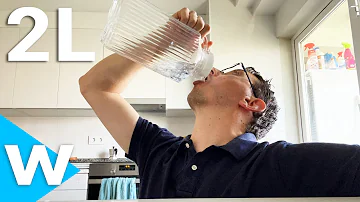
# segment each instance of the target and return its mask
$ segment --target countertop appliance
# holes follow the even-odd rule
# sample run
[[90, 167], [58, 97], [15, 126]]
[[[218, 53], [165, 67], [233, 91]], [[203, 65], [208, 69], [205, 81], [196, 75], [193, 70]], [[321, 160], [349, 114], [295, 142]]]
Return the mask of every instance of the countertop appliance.
[[118, 149], [114, 147], [111, 149], [109, 149], [109, 158], [110, 160], [114, 160], [117, 159], [117, 155]]
[[124, 158], [125, 159], [117, 159], [117, 162], [94, 163], [90, 164], [89, 172], [88, 189], [87, 200], [98, 200], [99, 193], [102, 179], [104, 178], [127, 177], [135, 177], [136, 181], [137, 193], [139, 193], [139, 184], [140, 184], [138, 167], [134, 162], [128, 159]]

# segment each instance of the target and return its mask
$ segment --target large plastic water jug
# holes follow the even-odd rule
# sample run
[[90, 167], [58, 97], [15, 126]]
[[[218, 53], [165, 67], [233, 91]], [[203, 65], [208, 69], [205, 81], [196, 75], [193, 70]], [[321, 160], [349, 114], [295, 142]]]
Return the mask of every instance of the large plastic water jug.
[[146, 0], [114, 0], [108, 16], [108, 21], [101, 37], [102, 42], [106, 48], [129, 59], [139, 63], [164, 76], [179, 82], [190, 76], [195, 80], [203, 80], [210, 72], [213, 66], [214, 58], [212, 53], [207, 48], [203, 49], [201, 45], [203, 41], [199, 32], [191, 28], [173, 17], [168, 15]]

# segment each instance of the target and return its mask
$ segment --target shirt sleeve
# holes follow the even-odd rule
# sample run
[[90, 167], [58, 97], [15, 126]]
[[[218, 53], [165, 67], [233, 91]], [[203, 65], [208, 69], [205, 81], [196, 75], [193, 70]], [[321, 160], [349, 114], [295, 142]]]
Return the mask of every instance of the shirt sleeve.
[[139, 117], [134, 130], [131, 140], [128, 153], [126, 157], [134, 161], [138, 165], [140, 174], [145, 166], [148, 160], [148, 158], [151, 153], [158, 152], [168, 144], [168, 145], [176, 139], [178, 139], [174, 135], [167, 130], [168, 129], [161, 128], [157, 125], [152, 123], [145, 119]]
[[346, 196], [360, 196], [360, 146], [356, 145], [329, 144], [321, 143], [291, 144], [287, 143], [278, 145], [278, 163], [280, 175], [285, 186], [291, 196], [305, 197], [308, 196], [317, 196], [321, 197], [326, 196], [335, 196], [339, 197]]

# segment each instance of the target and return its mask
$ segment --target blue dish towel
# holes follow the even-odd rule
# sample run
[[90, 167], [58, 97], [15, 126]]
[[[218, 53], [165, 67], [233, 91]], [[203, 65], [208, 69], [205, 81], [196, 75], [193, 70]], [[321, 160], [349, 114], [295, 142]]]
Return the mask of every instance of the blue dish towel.
[[134, 178], [128, 178], [128, 185], [129, 187], [128, 198], [131, 200], [137, 199], [137, 195], [136, 182], [135, 183], [136, 179]]
[[137, 195], [136, 188], [135, 178], [110, 178], [106, 179], [103, 179], [101, 185], [99, 195], [99, 200], [132, 200], [137, 199]]
[[119, 179], [120, 178], [113, 178], [112, 181], [111, 191], [110, 195], [110, 199], [117, 199], [116, 192]]
[[111, 188], [113, 179], [109, 178], [110, 179], [102, 179], [101, 185], [99, 193], [99, 195], [98, 199], [101, 200], [111, 200]]

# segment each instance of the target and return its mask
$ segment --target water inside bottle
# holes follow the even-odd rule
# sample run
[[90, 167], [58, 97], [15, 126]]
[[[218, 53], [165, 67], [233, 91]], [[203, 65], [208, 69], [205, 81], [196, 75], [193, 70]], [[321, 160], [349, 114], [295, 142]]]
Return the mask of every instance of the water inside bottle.
[[199, 52], [202, 40], [200, 34], [178, 20], [164, 13], [149, 2], [142, 0], [115, 0], [109, 14], [108, 21], [101, 39], [105, 46], [112, 51], [139, 63], [140, 63], [158, 73], [179, 82], [193, 74], [196, 68], [196, 62], [194, 60]]

